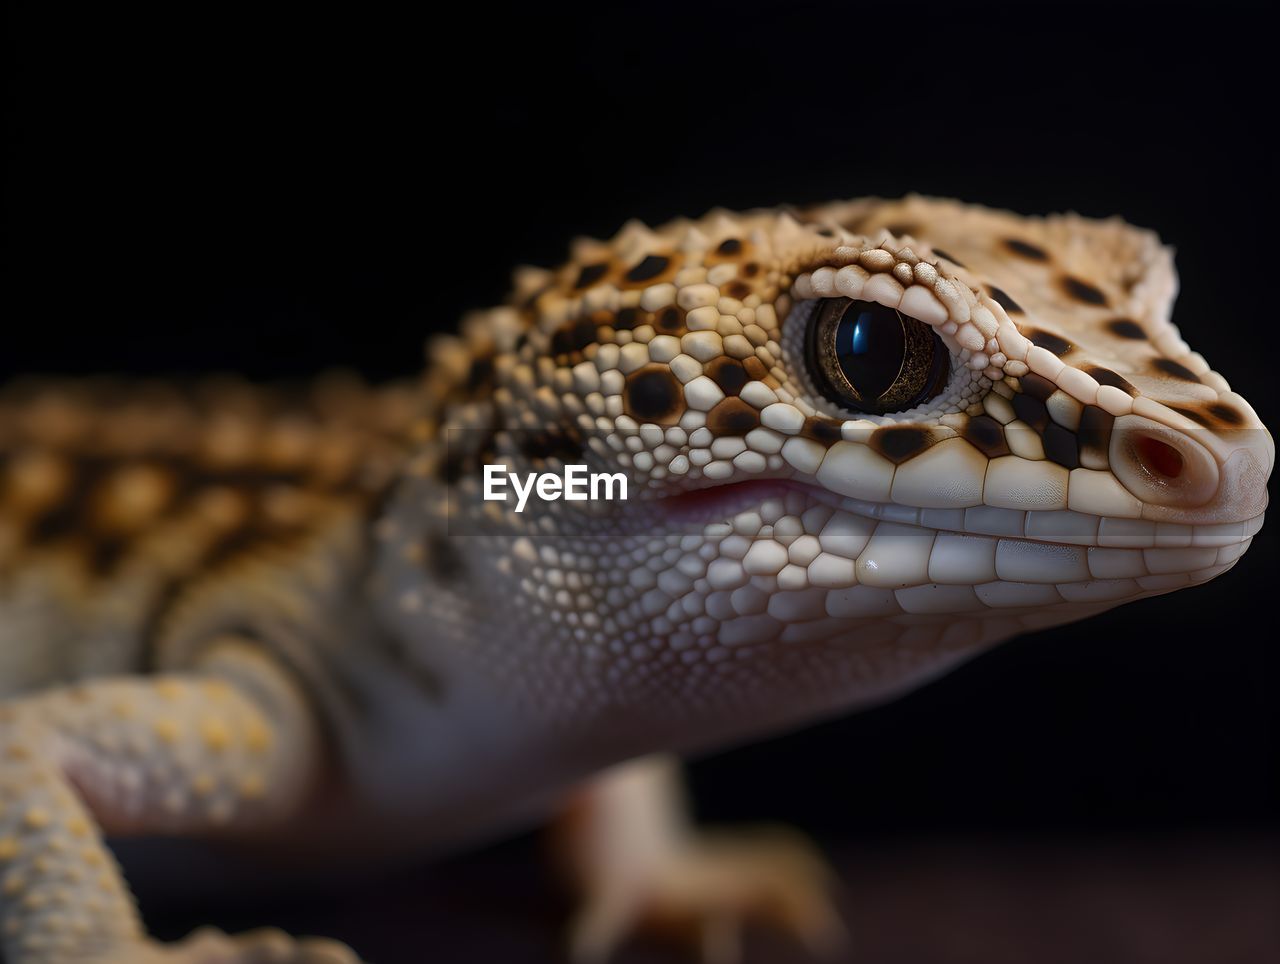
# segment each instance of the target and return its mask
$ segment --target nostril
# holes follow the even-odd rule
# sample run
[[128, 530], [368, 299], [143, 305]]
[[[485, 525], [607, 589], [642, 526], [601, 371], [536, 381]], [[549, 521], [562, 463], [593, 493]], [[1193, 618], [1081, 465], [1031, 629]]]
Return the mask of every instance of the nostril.
[[1207, 448], [1191, 437], [1191, 433], [1176, 430], [1145, 417], [1130, 414], [1117, 419], [1112, 432], [1109, 461], [1113, 473], [1129, 492], [1146, 504], [1183, 508], [1202, 506], [1214, 497], [1218, 489], [1219, 473], [1217, 462]]
[[1155, 475], [1171, 480], [1177, 480], [1184, 470], [1184, 460], [1182, 455], [1177, 449], [1155, 437], [1143, 435], [1134, 440], [1135, 456]]

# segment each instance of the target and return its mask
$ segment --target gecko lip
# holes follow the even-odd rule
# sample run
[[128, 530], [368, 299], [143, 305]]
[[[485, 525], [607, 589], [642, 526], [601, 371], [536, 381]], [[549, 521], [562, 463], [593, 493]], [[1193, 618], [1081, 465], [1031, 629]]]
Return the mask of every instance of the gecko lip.
[[[1077, 601], [1113, 605], [1117, 602], [1207, 581], [1231, 568], [1248, 547], [1264, 518], [1216, 525], [1184, 525], [1047, 510], [1020, 511], [987, 506], [934, 510], [852, 499], [796, 479], [754, 479], [691, 490], [660, 500], [669, 522], [673, 517], [712, 536], [738, 533], [750, 539], [784, 513], [766, 504], [785, 500], [791, 538], [781, 538], [786, 546], [799, 534], [795, 522], [819, 541], [821, 552], [854, 567], [847, 575], [848, 583], [890, 590], [927, 586], [972, 587], [987, 604], [997, 607]], [[832, 510], [813, 519], [795, 520], [817, 506]], [[853, 517], [865, 518], [871, 525], [854, 523]]]
[[815, 487], [787, 479], [773, 478], [742, 480], [680, 491], [664, 497], [659, 501], [670, 519], [678, 523], [724, 522], [741, 512], [759, 505], [771, 498], [784, 496], [790, 491], [800, 489], [810, 492], [816, 491]]
[[735, 481], [676, 493], [660, 500], [670, 520], [682, 524], [728, 523], [740, 513], [754, 509], [769, 500], [795, 492], [803, 493], [812, 503], [896, 526], [904, 536], [914, 530], [929, 538], [941, 532], [1037, 544], [1142, 551], [1148, 549], [1187, 548], [1226, 548], [1246, 543], [1260, 529], [1266, 514], [1260, 513], [1246, 520], [1220, 524], [1181, 525], [1140, 519], [1098, 516], [1067, 510], [1012, 510], [983, 505], [950, 509], [931, 509], [848, 498], [806, 481], [787, 478], [772, 478]]

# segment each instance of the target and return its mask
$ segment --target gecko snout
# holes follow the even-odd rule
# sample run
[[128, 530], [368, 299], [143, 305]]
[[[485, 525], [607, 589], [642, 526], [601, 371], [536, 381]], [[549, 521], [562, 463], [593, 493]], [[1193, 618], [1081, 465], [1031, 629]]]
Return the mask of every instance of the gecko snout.
[[1110, 463], [1116, 476], [1128, 491], [1144, 503], [1193, 514], [1196, 520], [1207, 522], [1235, 522], [1253, 518], [1264, 510], [1267, 502], [1266, 484], [1272, 461], [1269, 435], [1261, 428], [1219, 435], [1208, 430], [1182, 431], [1132, 413], [1116, 419], [1110, 443]]

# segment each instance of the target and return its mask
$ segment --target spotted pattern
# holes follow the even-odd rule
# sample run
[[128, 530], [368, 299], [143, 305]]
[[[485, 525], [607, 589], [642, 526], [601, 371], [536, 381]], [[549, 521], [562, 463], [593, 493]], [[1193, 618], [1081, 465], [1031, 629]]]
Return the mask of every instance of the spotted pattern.
[[[631, 221], [612, 240], [580, 239], [560, 267], [519, 269], [508, 304], [464, 318], [457, 334], [432, 339], [425, 377], [409, 390], [323, 389], [298, 406], [264, 391], [220, 388], [206, 407], [173, 394], [95, 393], [93, 386], [21, 385], [0, 399], [0, 658], [0, 698], [45, 689], [49, 695], [0, 705], [0, 731], [11, 754], [0, 763], [0, 921], [7, 950], [71, 925], [45, 912], [40, 849], [92, 819], [114, 826], [113, 798], [48, 767], [56, 798], [27, 779], [48, 733], [96, 747], [109, 781], [146, 761], [138, 820], [147, 828], [203, 829], [223, 800], [238, 814], [297, 792], [307, 725], [292, 736], [260, 686], [245, 689], [240, 709], [218, 709], [194, 690], [214, 643], [230, 632], [305, 683], [307, 705], [322, 713], [343, 773], [388, 824], [406, 813], [421, 836], [505, 804], [541, 759], [607, 761], [660, 747], [710, 745], [889, 696], [1004, 638], [1216, 577], [1236, 563], [1260, 525], [1273, 449], [1254, 412], [1168, 320], [1176, 283], [1170, 254], [1148, 231], [1070, 215], [1036, 219], [918, 196], [685, 219], [652, 229]], [[839, 297], [880, 303], [927, 325], [950, 360], [946, 386], [911, 410], [872, 416], [845, 411], [815, 391], [802, 346], [818, 302]], [[523, 515], [480, 497], [486, 464], [535, 473], [575, 461], [627, 480], [632, 495], [620, 505], [554, 503]], [[457, 748], [438, 742], [481, 721], [484, 765], [459, 774]], [[429, 720], [410, 741], [378, 728], [390, 720]], [[74, 689], [59, 682], [125, 672], [136, 677]], [[124, 901], [117, 879], [102, 888]]]
[[[681, 665], [701, 665], [731, 639], [755, 652], [792, 637], [838, 633], [837, 613], [866, 620], [883, 611], [914, 612], [915, 602], [871, 597], [872, 588], [926, 594], [925, 585], [954, 585], [928, 606], [938, 621], [990, 605], [974, 586], [986, 577], [1029, 606], [1064, 605], [1081, 594], [1070, 580], [1091, 578], [1081, 556], [1053, 572], [1064, 581], [1053, 593], [1019, 588], [1036, 570], [1011, 561], [1059, 538], [1109, 554], [1100, 531], [1118, 526], [1211, 524], [1219, 510], [1160, 504], [1131, 463], [1133, 448], [1113, 444], [1120, 433], [1154, 422], [1175, 433], [1224, 427], [1213, 406], [1241, 412], [1244, 425], [1258, 424], [1239, 397], [1189, 349], [1167, 320], [1173, 275], [1167, 252], [1146, 231], [1078, 218], [1024, 219], [943, 201], [909, 198], [899, 202], [858, 201], [789, 212], [719, 213], [650, 230], [631, 224], [610, 241], [581, 241], [566, 266], [538, 277], [532, 303], [517, 296], [494, 329], [503, 406], [459, 408], [454, 417], [494, 423], [498, 451], [533, 421], [579, 427], [584, 461], [594, 470], [626, 472], [649, 510], [706, 511], [727, 483], [784, 479], [813, 487], [831, 525], [857, 531], [902, 525], [936, 547], [937, 559], [902, 554], [901, 582], [883, 583], [886, 562], [873, 572], [866, 560], [897, 542], [854, 541], [846, 552], [824, 537], [816, 505], [797, 496], [794, 537], [769, 535], [780, 522], [742, 522], [743, 555], [729, 543], [683, 533], [680, 575], [665, 570], [678, 556], [656, 544], [623, 542], [655, 574], [589, 588], [581, 571], [536, 539], [528, 548], [519, 605], [526, 621], [563, 619], [586, 648], [635, 650], [627, 671], [655, 665], [638, 656], [647, 638], [679, 639]], [[933, 328], [951, 356], [951, 376], [942, 394], [911, 411], [867, 417], [842, 411], [816, 394], [803, 357], [803, 333], [817, 301], [837, 296], [887, 303]], [[972, 554], [953, 571], [949, 533], [1028, 539], [1000, 551], [994, 571]], [[1092, 580], [1139, 578], [1137, 568], [1118, 557], [1114, 571], [1100, 565]], [[1137, 582], [1110, 586], [1107, 605], [1149, 591]], [[605, 262], [616, 267], [579, 289], [582, 266]], [[1196, 555], [1197, 579], [1208, 577], [1227, 557]], [[656, 274], [636, 287], [625, 274], [643, 265]], [[937, 638], [938, 625], [917, 612], [919, 632]], [[614, 628], [593, 623], [605, 597]], [[464, 494], [475, 483], [465, 474], [450, 484]], [[1198, 382], [1176, 377], [1168, 362], [1194, 373]], [[425, 591], [423, 608], [450, 602]], [[568, 616], [555, 606], [582, 595]], [[650, 531], [664, 523], [636, 510]], [[566, 590], [570, 571], [580, 588]]]

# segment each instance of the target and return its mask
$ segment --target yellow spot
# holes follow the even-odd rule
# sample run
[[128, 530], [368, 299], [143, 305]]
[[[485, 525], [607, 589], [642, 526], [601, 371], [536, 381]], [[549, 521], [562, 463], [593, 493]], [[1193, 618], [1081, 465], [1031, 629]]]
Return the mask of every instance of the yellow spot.
[[202, 721], [200, 729], [203, 740], [210, 751], [217, 753], [226, 750], [231, 742], [231, 732], [224, 720], [214, 717], [210, 717]]
[[11, 860], [17, 855], [19, 849], [17, 841], [11, 837], [4, 837], [0, 839], [0, 862]]
[[65, 879], [71, 883], [80, 883], [83, 879], [84, 875], [82, 870], [76, 866], [67, 867], [64, 873]]
[[177, 722], [171, 719], [164, 718], [155, 721], [153, 725], [153, 729], [156, 735], [163, 743], [171, 745], [177, 742], [179, 738], [179, 727]]
[[44, 904], [45, 900], [42, 894], [38, 892], [34, 892], [26, 895], [22, 901], [22, 906], [28, 910], [37, 910]]
[[99, 875], [97, 882], [100, 888], [109, 891], [114, 889], [116, 882], [110, 873], [104, 872]]
[[47, 849], [51, 852], [57, 854], [65, 852], [67, 846], [65, 841], [60, 837], [54, 836], [49, 839], [47, 843]]
[[246, 745], [251, 752], [258, 753], [263, 753], [270, 749], [272, 742], [272, 732], [261, 720], [254, 718], [247, 723], [244, 736]]
[[265, 780], [261, 774], [250, 774], [243, 778], [239, 784], [240, 796], [246, 800], [254, 800], [261, 799], [265, 794], [266, 785]]
[[92, 847], [85, 847], [81, 853], [81, 858], [82, 862], [89, 866], [100, 866], [104, 864], [104, 858], [102, 852], [96, 848]]
[[172, 474], [159, 467], [146, 465], [130, 465], [117, 470], [95, 493], [95, 521], [115, 534], [135, 531], [161, 511], [169, 500], [175, 487]]
[[15, 896], [24, 889], [25, 882], [21, 876], [16, 873], [12, 873], [6, 879], [2, 887], [0, 887], [0, 892], [7, 896], [11, 897]]
[[32, 863], [34, 870], [41, 875], [48, 875], [53, 865], [47, 856], [42, 855], [36, 857]]
[[37, 807], [33, 807], [27, 810], [24, 819], [24, 823], [27, 828], [31, 830], [39, 830], [48, 826], [52, 819], [47, 812]]
[[199, 797], [205, 797], [212, 793], [216, 785], [214, 778], [209, 773], [202, 773], [195, 776], [192, 782], [192, 790], [195, 795]]
[[131, 720], [135, 718], [137, 714], [136, 707], [133, 703], [122, 699], [113, 703], [111, 707], [111, 712], [120, 719], [125, 720]]
[[17, 761], [26, 761], [31, 759], [31, 752], [25, 747], [19, 744], [10, 744], [6, 750], [6, 755], [9, 759]]
[[90, 835], [90, 827], [86, 820], [80, 817], [73, 817], [66, 823], [66, 829], [72, 836], [82, 838]]
[[184, 687], [180, 684], [172, 680], [160, 680], [155, 685], [155, 689], [158, 695], [166, 701], [175, 702], [181, 699], [184, 694]]

